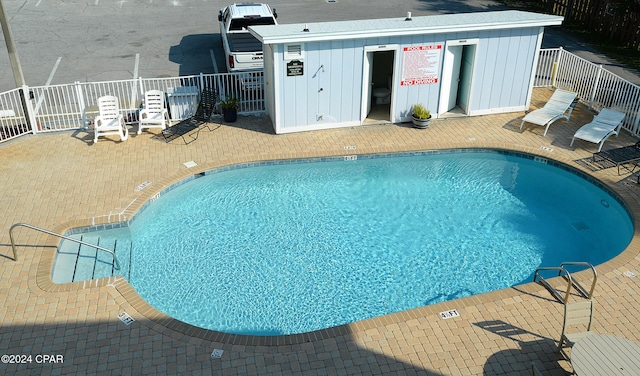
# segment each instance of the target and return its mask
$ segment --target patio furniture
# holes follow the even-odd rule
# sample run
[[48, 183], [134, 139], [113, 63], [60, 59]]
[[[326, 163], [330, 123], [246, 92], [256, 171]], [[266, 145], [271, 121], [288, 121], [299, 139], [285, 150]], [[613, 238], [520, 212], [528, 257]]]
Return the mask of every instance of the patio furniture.
[[[597, 158], [600, 158], [600, 161], [608, 161], [618, 168], [618, 175], [620, 175], [620, 167], [624, 168], [632, 174], [637, 166], [637, 162], [640, 161], [640, 142], [636, 143], [636, 144], [618, 148], [597, 152], [593, 154], [593, 161], [598, 162]], [[634, 163], [633, 167], [631, 169], [625, 165]]]
[[[591, 328], [593, 317], [593, 301], [589, 300], [564, 305], [564, 321], [561, 335], [558, 346], [558, 350], [566, 360], [570, 358], [564, 349], [566, 348], [570, 348], [578, 341], [590, 335], [592, 335]], [[569, 328], [576, 326], [587, 329], [585, 331], [573, 332], [569, 333]]]
[[170, 125], [169, 115], [165, 105], [165, 95], [163, 91], [157, 90], [151, 90], [146, 92], [145, 91], [144, 109], [141, 110], [139, 114], [138, 130], [137, 134], [141, 134], [143, 129], [156, 128], [160, 128], [164, 130], [166, 127]]
[[640, 345], [627, 339], [607, 334], [595, 334], [577, 341], [572, 350], [571, 363], [575, 374], [579, 376], [602, 375], [640, 375]]
[[99, 136], [117, 135], [120, 136], [120, 140], [123, 141], [127, 140], [128, 136], [128, 130], [125, 125], [124, 118], [119, 109], [118, 98], [114, 96], [103, 96], [98, 99], [99, 115], [94, 118], [94, 143], [97, 143]]
[[600, 152], [605, 141], [612, 135], [618, 135], [623, 124], [625, 113], [609, 109], [602, 109], [598, 115], [589, 123], [582, 126], [573, 136], [570, 146], [572, 146], [576, 138], [584, 140], [592, 143], [599, 144], [598, 152]]
[[525, 122], [545, 126], [544, 137], [546, 134], [550, 125], [557, 120], [562, 119], [569, 120], [572, 112], [579, 100], [576, 96], [577, 94], [573, 92], [557, 89], [545, 105], [541, 108], [528, 113], [523, 119], [520, 128], [521, 131]]
[[[185, 144], [189, 144], [197, 139], [202, 126], [206, 127], [210, 131], [212, 130], [206, 125], [209, 121], [217, 102], [217, 93], [209, 89], [204, 89], [201, 94], [198, 106], [194, 115], [167, 128], [162, 131], [163, 136], [166, 142], [169, 142], [175, 138], [182, 137]], [[196, 131], [194, 136], [190, 134], [191, 140], [189, 141], [184, 137], [191, 132]]]

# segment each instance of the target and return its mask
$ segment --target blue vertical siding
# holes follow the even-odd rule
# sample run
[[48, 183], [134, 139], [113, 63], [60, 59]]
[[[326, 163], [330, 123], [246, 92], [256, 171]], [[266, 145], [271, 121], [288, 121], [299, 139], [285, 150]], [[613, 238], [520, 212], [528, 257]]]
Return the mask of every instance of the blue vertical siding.
[[476, 67], [472, 87], [473, 96], [470, 106], [472, 111], [489, 111], [513, 108], [526, 105], [526, 101], [530, 80], [538, 35], [538, 28], [529, 28], [525, 29], [512, 29], [491, 31], [480, 33], [480, 41], [476, 53]]
[[[286, 77], [286, 62], [284, 58], [284, 46], [265, 50], [273, 55], [266, 58], [265, 67], [278, 70], [273, 76], [273, 84], [278, 86], [279, 97], [273, 100], [280, 110], [280, 119], [273, 119], [280, 132], [360, 124], [365, 46], [398, 45], [395, 55], [394, 98], [395, 111], [391, 116], [397, 121], [408, 121], [412, 104], [423, 103], [436, 117], [440, 98], [443, 66], [447, 40], [479, 39], [476, 48], [469, 107], [472, 114], [508, 111], [525, 107], [540, 28], [527, 28], [440, 34], [435, 34], [309, 42], [304, 43], [304, 76]], [[402, 72], [403, 46], [443, 44], [439, 70], [439, 82], [435, 84], [400, 86]], [[272, 64], [266, 62], [270, 59], [276, 60]]]

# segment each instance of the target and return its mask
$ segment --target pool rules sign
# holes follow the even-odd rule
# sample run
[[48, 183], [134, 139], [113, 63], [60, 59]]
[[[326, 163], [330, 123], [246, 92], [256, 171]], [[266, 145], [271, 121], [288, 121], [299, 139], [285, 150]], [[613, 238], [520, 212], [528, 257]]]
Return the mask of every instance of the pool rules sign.
[[432, 44], [434, 45], [409, 46], [403, 48], [403, 61], [401, 86], [417, 85], [438, 83], [439, 77], [438, 78], [439, 69], [442, 53], [442, 44]]

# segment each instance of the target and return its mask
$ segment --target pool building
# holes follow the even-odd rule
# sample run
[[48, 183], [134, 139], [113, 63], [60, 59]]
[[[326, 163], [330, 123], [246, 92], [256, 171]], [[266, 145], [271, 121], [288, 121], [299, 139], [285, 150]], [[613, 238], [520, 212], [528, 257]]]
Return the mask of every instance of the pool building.
[[276, 133], [284, 133], [377, 123], [396, 123], [411, 121], [411, 109], [414, 104], [423, 104], [435, 118], [451, 116], [470, 116], [522, 111], [529, 109], [537, 63], [545, 26], [561, 25], [563, 17], [519, 11], [496, 11], [444, 15], [380, 19], [300, 24], [287, 24], [250, 27], [251, 33], [263, 43], [266, 109]]

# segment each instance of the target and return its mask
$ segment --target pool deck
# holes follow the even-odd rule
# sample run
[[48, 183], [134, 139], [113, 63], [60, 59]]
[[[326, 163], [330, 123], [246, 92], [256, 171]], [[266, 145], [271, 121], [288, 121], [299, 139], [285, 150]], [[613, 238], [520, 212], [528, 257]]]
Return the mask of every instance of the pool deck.
[[[96, 282], [55, 285], [50, 281], [51, 262], [58, 239], [29, 229], [16, 228], [17, 261], [13, 261], [8, 230], [13, 223], [24, 222], [58, 232], [75, 227], [126, 220], [164, 187], [191, 175], [220, 166], [264, 160], [455, 148], [500, 148], [527, 152], [563, 162], [591, 174], [620, 194], [636, 217], [640, 219], [640, 187], [636, 183], [638, 172], [618, 175], [616, 167], [593, 171], [588, 161], [597, 146], [579, 140], [570, 148], [572, 134], [593, 116], [581, 103], [569, 121], [560, 120], [551, 126], [546, 137], [541, 136], [545, 128], [530, 124], [519, 130], [523, 113], [441, 119], [435, 119], [427, 130], [414, 129], [408, 124], [371, 125], [275, 136], [266, 117], [242, 117], [234, 124], [211, 124], [215, 131], [201, 131], [198, 140], [186, 146], [180, 139], [165, 144], [156, 129], [138, 136], [132, 127], [129, 140], [103, 139], [93, 146], [92, 135], [85, 131], [65, 132], [27, 136], [0, 145], [0, 228], [0, 300], [0, 354], [32, 355], [30, 364], [0, 364], [0, 375], [80, 374], [132, 375], [143, 374], [250, 374], [507, 375], [528, 375], [533, 360], [546, 375], [570, 375], [572, 366], [555, 352], [562, 324], [562, 306], [540, 284], [530, 284], [407, 311], [305, 335], [274, 337], [232, 336], [182, 325], [147, 306], [121, 277]], [[598, 279], [595, 291], [595, 333], [610, 333], [640, 343], [640, 233], [620, 256], [597, 267]], [[636, 143], [626, 132], [606, 142], [605, 149]], [[547, 88], [534, 89], [533, 108], [543, 105], [552, 92]], [[43, 363], [38, 354], [62, 356], [63, 363]], [[455, 308], [461, 316], [444, 320], [437, 313]], [[137, 321], [125, 326], [117, 316], [125, 311]], [[210, 356], [215, 349], [224, 350], [221, 359]], [[589, 274], [579, 273], [578, 278], [589, 283]], [[196, 161], [197, 167], [188, 168], [182, 163]], [[135, 190], [146, 182], [151, 182], [143, 189]]]

